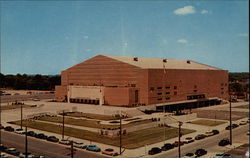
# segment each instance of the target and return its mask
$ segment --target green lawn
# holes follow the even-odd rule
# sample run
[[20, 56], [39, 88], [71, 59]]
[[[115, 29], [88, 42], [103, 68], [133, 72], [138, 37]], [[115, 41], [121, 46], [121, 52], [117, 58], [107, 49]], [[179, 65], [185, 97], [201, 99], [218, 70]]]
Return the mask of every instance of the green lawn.
[[189, 123], [195, 124], [207, 126], [215, 126], [220, 125], [226, 123], [225, 121], [211, 120], [204, 119], [200, 119], [195, 121], [193, 121]]
[[[123, 147], [128, 149], [132, 149], [159, 142], [164, 140], [164, 127], [157, 127], [153, 128], [150, 128], [141, 130], [134, 132], [129, 133], [125, 136], [122, 137], [122, 141]], [[118, 146], [119, 146], [119, 137], [115, 138], [106, 137], [98, 134], [98, 133], [88, 131], [74, 128], [66, 127], [65, 128], [65, 135], [82, 139], [98, 142], [111, 145]], [[58, 126], [53, 124], [40, 122], [32, 121], [23, 121], [23, 125], [32, 128], [50, 132], [61, 134], [61, 128]], [[178, 133], [178, 129], [173, 127], [166, 127], [166, 140], [172, 138], [177, 137]], [[185, 129], [182, 129], [183, 136], [185, 134], [191, 133], [196, 131], [193, 130]], [[14, 121], [16, 122], [11, 122], [11, 123], [20, 125], [20, 121]]]
[[108, 120], [106, 121], [111, 120], [116, 120], [120, 118], [117, 118], [111, 115], [94, 114], [90, 113], [75, 112], [73, 112], [75, 113], [67, 113], [66, 116], [77, 117], [83, 117], [91, 119], [104, 120]]
[[[77, 119], [65, 117], [65, 124], [81, 126], [87, 127], [98, 128], [100, 129], [105, 128], [115, 128], [119, 127], [119, 123], [112, 125], [106, 125], [98, 123], [101, 121], [91, 120]], [[62, 121], [63, 117], [59, 116], [53, 117], [45, 116], [40, 118], [39, 119], [39, 120], [51, 122], [62, 123]], [[142, 120], [140, 121], [135, 121], [128, 124], [123, 125], [123, 127], [135, 126], [136, 125], [148, 123], [153, 121], [149, 120]]]

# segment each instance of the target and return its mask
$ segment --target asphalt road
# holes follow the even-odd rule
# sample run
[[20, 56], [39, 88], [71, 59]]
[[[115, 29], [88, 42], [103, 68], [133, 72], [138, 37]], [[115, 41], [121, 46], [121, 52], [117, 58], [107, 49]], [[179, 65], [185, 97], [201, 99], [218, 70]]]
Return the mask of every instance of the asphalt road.
[[[194, 153], [197, 149], [202, 148], [208, 151], [209, 153], [209, 149], [213, 148], [217, 146], [219, 141], [224, 138], [229, 138], [229, 131], [227, 130], [223, 131], [220, 134], [216, 135], [200, 140], [195, 141], [195, 142], [181, 146], [181, 156], [183, 156], [187, 153], [191, 152]], [[244, 125], [237, 128], [233, 129], [233, 143], [235, 139], [236, 141], [238, 137], [242, 137], [242, 135], [246, 135], [246, 133], [249, 129], [249, 127], [248, 125]], [[157, 156], [155, 157], [160, 158], [177, 158], [178, 156], [178, 148], [175, 148], [175, 149], [164, 152]], [[246, 142], [248, 142], [249, 138], [250, 137], [246, 136]], [[220, 148], [222, 148], [221, 146]], [[224, 148], [226, 148], [225, 146]]]
[[[36, 155], [42, 155], [46, 157], [47, 158], [69, 158], [71, 157], [70, 153], [69, 146], [62, 145], [57, 143], [54, 143], [39, 139], [31, 137], [28, 137], [28, 151]], [[1, 131], [2, 137], [2, 144], [9, 147], [14, 147], [18, 149], [19, 151], [24, 152], [25, 150], [25, 136], [23, 135], [16, 134], [11, 132]], [[90, 151], [81, 150], [81, 149], [75, 151], [74, 158], [107, 158], [106, 156], [89, 152]]]

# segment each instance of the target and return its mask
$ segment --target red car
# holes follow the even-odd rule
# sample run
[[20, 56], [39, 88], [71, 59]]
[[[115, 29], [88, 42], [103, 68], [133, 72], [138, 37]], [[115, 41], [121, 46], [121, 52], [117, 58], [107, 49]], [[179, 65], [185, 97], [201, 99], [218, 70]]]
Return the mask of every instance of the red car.
[[[179, 146], [179, 142], [177, 141], [176, 141], [172, 144], [174, 147], [178, 147]], [[184, 142], [180, 141], [180, 146], [184, 145]]]
[[4, 125], [3, 127], [1, 123], [0, 125], [0, 129], [4, 129]]

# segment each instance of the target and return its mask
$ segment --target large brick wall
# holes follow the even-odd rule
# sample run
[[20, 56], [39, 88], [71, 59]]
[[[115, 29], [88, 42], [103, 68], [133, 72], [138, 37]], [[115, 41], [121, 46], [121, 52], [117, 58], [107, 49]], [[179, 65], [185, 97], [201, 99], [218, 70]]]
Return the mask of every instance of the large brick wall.
[[[93, 86], [103, 86], [107, 88], [104, 94], [104, 103], [106, 97], [106, 104], [115, 105], [130, 105], [135, 104], [135, 88], [139, 92], [138, 96], [139, 100], [138, 103], [147, 105], [168, 102], [187, 100], [187, 95], [196, 95], [203, 94], [207, 97], [217, 97], [227, 99], [228, 97], [228, 72], [224, 70], [206, 70], [174, 69], [168, 69], [166, 66], [166, 70], [160, 69], [143, 69], [108, 57], [101, 55], [99, 55], [76, 65], [66, 70], [62, 71], [62, 75], [61, 84], [64, 86], [70, 85]], [[57, 88], [56, 98], [61, 98], [66, 95], [65, 88]]]

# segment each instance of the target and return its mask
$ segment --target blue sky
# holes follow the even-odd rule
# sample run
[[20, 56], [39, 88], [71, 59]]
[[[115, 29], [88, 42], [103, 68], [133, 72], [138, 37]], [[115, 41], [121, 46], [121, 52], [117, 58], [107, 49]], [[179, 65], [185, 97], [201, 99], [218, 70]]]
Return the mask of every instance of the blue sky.
[[132, 1], [106, 1], [101, 1], [1, 1], [1, 72], [5, 74], [14, 74], [18, 73], [35, 74], [60, 74], [60, 71], [89, 58], [98, 54], [116, 55], [146, 57], [159, 57], [173, 59], [188, 59], [214, 66], [234, 72], [244, 72], [249, 71], [249, 48], [248, 44], [249, 38], [248, 21], [249, 3], [247, 0], [193, 1], [173, 1], [169, 0], [161, 1]]

